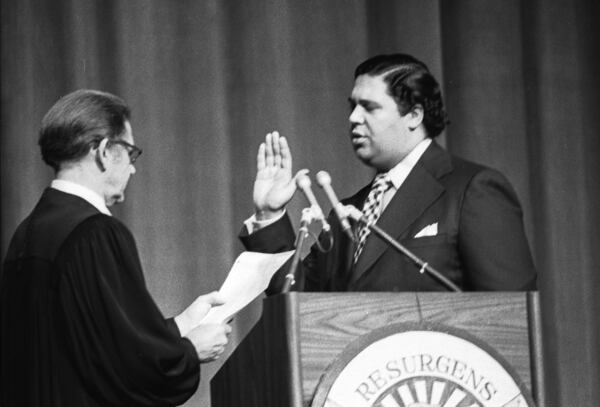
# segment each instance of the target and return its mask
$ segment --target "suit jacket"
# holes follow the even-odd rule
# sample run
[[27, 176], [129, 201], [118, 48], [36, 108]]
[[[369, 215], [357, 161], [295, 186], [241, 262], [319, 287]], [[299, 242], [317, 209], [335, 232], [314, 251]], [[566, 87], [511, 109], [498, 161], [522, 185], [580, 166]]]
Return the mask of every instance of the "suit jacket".
[[[499, 172], [453, 156], [434, 142], [427, 149], [379, 218], [377, 225], [464, 290], [498, 290], [507, 291], [536, 289], [536, 273], [524, 231], [521, 208], [516, 195], [506, 178]], [[309, 291], [438, 291], [447, 289], [430, 276], [418, 273], [420, 268], [405, 256], [397, 252], [371, 233], [356, 264], [352, 260], [355, 244], [342, 233], [337, 217], [330, 213], [329, 218], [334, 238], [333, 249], [327, 253], [321, 253], [314, 245], [299, 271], [297, 288]], [[288, 216], [250, 235], [242, 233], [241, 240], [249, 251], [276, 252], [293, 248], [294, 232]], [[342, 201], [361, 209], [372, 185], [367, 185], [353, 196]], [[276, 293], [282, 288], [285, 272], [282, 268], [274, 277], [267, 293]], [[415, 237], [425, 226], [437, 224], [438, 233], [433, 236]]]

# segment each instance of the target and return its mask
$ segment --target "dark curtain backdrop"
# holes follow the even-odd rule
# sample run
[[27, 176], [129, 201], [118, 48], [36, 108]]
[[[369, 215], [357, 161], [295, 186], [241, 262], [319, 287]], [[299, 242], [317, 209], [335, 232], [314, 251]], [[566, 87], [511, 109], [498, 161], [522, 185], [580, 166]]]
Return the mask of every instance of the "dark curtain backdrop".
[[[372, 174], [354, 158], [347, 135], [348, 96], [353, 82], [352, 71], [359, 62], [376, 53], [401, 51], [413, 54], [427, 62], [444, 87], [451, 124], [441, 140], [451, 152], [502, 170], [514, 184], [524, 208], [527, 232], [539, 271], [539, 286], [542, 300], [547, 406], [593, 406], [600, 400], [600, 302], [596, 294], [600, 287], [599, 191], [600, 117], [600, 37], [595, 27], [600, 19], [600, 2], [579, 0], [345, 1], [124, 0], [120, 1], [64, 0], [2, 0], [1, 13], [1, 252], [3, 257], [16, 224], [30, 211], [53, 174], [42, 163], [36, 141], [40, 119], [57, 98], [77, 88], [97, 88], [121, 95], [133, 107], [134, 138], [144, 150], [124, 204], [114, 210], [136, 235], [149, 288], [166, 315], [178, 313], [198, 294], [218, 288], [236, 255], [243, 249], [236, 239], [241, 223], [252, 211], [251, 196], [257, 146], [266, 132], [276, 129], [288, 137], [294, 153], [294, 168], [329, 169], [339, 196], [347, 196], [364, 184]], [[209, 406], [208, 383], [218, 364], [204, 366], [201, 389], [187, 406]], [[257, 307], [237, 318], [236, 342], [260, 311]], [[295, 220], [304, 203], [300, 196], [293, 201], [290, 211]]]

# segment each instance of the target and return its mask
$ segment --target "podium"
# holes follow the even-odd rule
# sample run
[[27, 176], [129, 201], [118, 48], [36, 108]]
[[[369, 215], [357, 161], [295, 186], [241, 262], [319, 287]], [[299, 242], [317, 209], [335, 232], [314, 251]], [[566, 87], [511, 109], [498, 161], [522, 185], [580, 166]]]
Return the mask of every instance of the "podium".
[[532, 394], [538, 405], [543, 405], [542, 357], [538, 294], [522, 292], [507, 293], [489, 292], [454, 293], [425, 292], [413, 293], [355, 292], [351, 293], [299, 293], [293, 292], [264, 299], [262, 317], [242, 341], [211, 381], [212, 407], [249, 406], [274, 407], [289, 406], [298, 407], [314, 405], [315, 398], [325, 399], [323, 383], [332, 379], [332, 372], [342, 364], [344, 355], [348, 356], [348, 349], [361, 347], [361, 341], [373, 332], [398, 326], [425, 326], [465, 333], [478, 344], [486, 346], [516, 378], [525, 393]]

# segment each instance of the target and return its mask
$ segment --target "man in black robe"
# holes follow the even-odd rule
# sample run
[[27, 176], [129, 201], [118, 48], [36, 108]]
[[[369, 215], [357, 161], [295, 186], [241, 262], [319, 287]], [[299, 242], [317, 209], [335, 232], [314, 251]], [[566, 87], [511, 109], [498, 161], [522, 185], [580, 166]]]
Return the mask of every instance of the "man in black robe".
[[147, 290], [134, 238], [127, 228], [111, 215], [107, 207], [124, 200], [124, 191], [130, 176], [135, 172], [134, 162], [142, 151], [134, 145], [128, 107], [116, 96], [97, 91], [79, 90], [60, 99], [44, 117], [39, 142], [44, 161], [55, 169], [56, 177], [31, 213], [18, 228], [10, 244], [0, 281], [0, 406], [164, 406], [181, 404], [195, 392], [199, 381], [199, 363], [215, 360], [223, 351], [231, 329], [227, 324], [200, 325], [199, 322], [212, 306], [221, 303], [216, 293], [201, 296], [181, 314], [174, 318], [165, 319]]

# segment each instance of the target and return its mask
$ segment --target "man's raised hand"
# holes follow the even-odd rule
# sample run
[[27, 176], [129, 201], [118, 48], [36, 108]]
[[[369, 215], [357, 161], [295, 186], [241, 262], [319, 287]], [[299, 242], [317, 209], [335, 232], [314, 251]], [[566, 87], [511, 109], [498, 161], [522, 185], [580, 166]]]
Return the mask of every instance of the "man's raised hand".
[[[281, 214], [285, 206], [291, 200], [296, 189], [295, 181], [295, 177], [292, 177], [292, 158], [290, 150], [285, 137], [280, 136], [278, 131], [266, 134], [265, 140], [259, 147], [257, 158], [257, 173], [254, 185], [253, 197], [257, 220], [264, 220], [272, 218]], [[302, 173], [306, 173], [306, 170], [300, 170], [296, 176]]]

